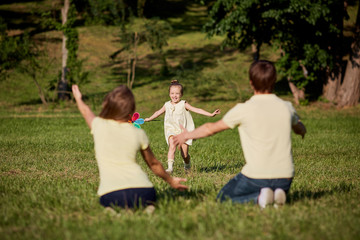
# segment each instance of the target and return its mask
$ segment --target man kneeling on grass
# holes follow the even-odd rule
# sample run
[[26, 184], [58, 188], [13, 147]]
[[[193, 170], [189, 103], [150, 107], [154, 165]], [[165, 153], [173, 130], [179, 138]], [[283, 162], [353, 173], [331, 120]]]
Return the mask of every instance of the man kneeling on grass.
[[295, 110], [290, 102], [284, 101], [272, 93], [276, 79], [276, 70], [273, 64], [268, 61], [263, 60], [252, 63], [249, 72], [250, 84], [255, 94], [246, 103], [240, 103], [227, 112], [222, 119], [214, 123], [206, 123], [193, 131], [189, 132], [184, 129], [182, 133], [174, 137], [175, 143], [180, 145], [189, 139], [197, 139], [206, 137], [228, 129], [238, 127], [240, 137], [246, 163], [241, 172], [228, 182], [220, 191], [217, 197], [221, 202], [230, 199], [235, 203], [242, 203], [253, 202], [264, 208], [268, 205], [275, 203], [275, 207], [285, 204], [286, 200], [286, 194], [290, 188], [294, 174], [294, 169], [291, 146], [291, 129], [304, 138], [306, 131], [305, 127], [300, 120]]

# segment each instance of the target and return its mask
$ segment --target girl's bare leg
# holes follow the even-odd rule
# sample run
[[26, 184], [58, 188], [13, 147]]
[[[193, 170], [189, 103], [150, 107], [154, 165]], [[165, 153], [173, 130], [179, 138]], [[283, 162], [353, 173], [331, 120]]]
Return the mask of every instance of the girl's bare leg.
[[186, 144], [182, 144], [180, 148], [181, 151], [181, 155], [184, 160], [184, 161], [186, 164], [189, 163], [190, 157], [189, 159], [188, 148], [189, 146]]
[[188, 154], [188, 150], [189, 146], [186, 144], [182, 144], [181, 148], [180, 146], [181, 154], [181, 155], [184, 161], [184, 166], [185, 170], [190, 170], [191, 166], [190, 159], [190, 155]]
[[174, 159], [175, 157], [176, 145], [174, 143], [172, 136], [170, 136], [169, 138], [169, 142], [168, 159], [168, 169], [166, 169], [166, 172], [170, 174], [173, 172]]
[[168, 159], [172, 159], [174, 160], [176, 148], [176, 145], [174, 143], [173, 138], [174, 137], [170, 136], [168, 141], [169, 143], [168, 155]]

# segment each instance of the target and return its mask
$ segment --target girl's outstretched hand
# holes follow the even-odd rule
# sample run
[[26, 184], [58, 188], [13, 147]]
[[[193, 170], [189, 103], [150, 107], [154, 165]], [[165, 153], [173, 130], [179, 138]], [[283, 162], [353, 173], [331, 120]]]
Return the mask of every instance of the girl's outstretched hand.
[[82, 95], [77, 85], [72, 85], [72, 89], [73, 95], [76, 101], [82, 98]]
[[216, 109], [212, 114], [213, 117], [216, 115], [221, 113], [220, 109]]
[[170, 180], [170, 185], [171, 187], [180, 191], [183, 191], [188, 189], [188, 186], [182, 184], [181, 182], [185, 182], [188, 180], [184, 178], [174, 177], [172, 177], [171, 182]]

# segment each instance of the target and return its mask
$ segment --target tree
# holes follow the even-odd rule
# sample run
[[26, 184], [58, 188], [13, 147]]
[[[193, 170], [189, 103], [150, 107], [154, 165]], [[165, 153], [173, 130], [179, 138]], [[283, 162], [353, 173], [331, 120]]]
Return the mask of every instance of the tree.
[[5, 78], [10, 70], [16, 69], [23, 73], [29, 75], [35, 84], [38, 90], [38, 93], [42, 103], [46, 106], [47, 102], [45, 92], [40, 84], [38, 80], [39, 76], [44, 74], [47, 70], [48, 65], [46, 66], [40, 62], [39, 57], [44, 55], [44, 52], [40, 50], [37, 46], [31, 39], [28, 33], [24, 32], [22, 35], [9, 37], [6, 32], [7, 28], [6, 24], [2, 23], [0, 18], [0, 48], [4, 50], [1, 52], [0, 57], [1, 61], [0, 66], [0, 74], [1, 78]]
[[62, 70], [61, 78], [58, 84], [58, 98], [62, 100], [65, 100], [70, 98], [70, 96], [68, 92], [67, 92], [69, 88], [68, 85], [67, 76], [66, 76], [68, 72], [67, 63], [68, 56], [67, 39], [68, 41], [67, 31], [70, 24], [68, 22], [68, 14], [70, 6], [70, 0], [64, 0], [64, 6], [61, 10], [62, 22], [63, 33], [62, 40]]
[[[216, 0], [210, 11], [210, 21], [204, 26], [210, 37], [214, 35], [226, 35], [226, 39], [223, 44], [235, 46], [242, 50], [255, 44], [254, 50], [260, 51], [262, 44], [266, 43], [277, 48], [280, 54], [277, 64], [279, 76], [288, 79], [290, 88], [295, 96], [295, 102], [300, 102], [302, 96], [315, 97], [322, 93], [321, 89], [326, 76], [337, 76], [341, 71], [339, 62], [345, 54], [342, 47], [343, 40], [342, 33], [343, 28], [342, 23], [346, 13], [342, 2], [334, 0], [320, 0], [316, 1], [306, 0], [295, 0], [291, 1], [283, 0]], [[254, 57], [260, 54], [255, 52]]]
[[147, 0], [101, 0], [103, 1], [95, 0], [71, 0], [75, 5], [78, 12], [84, 17], [87, 24], [94, 24], [117, 25], [121, 25], [125, 21], [134, 16], [136, 16], [140, 18], [144, 17], [144, 11], [146, 4]]
[[163, 47], [167, 45], [168, 32], [171, 30], [171, 26], [166, 22], [155, 19], [144, 19], [132, 18], [129, 24], [125, 25], [120, 25], [122, 30], [120, 36], [120, 41], [124, 47], [112, 54], [111, 58], [114, 59], [120, 54], [127, 55], [126, 60], [128, 64], [127, 77], [127, 86], [131, 89], [133, 85], [135, 80], [136, 64], [139, 57], [137, 55], [137, 49], [139, 45], [146, 43], [153, 51], [158, 53], [161, 56], [163, 64], [162, 71], [163, 75], [167, 73], [167, 67], [166, 58], [163, 52]]
[[44, 52], [38, 49], [35, 44], [31, 43], [29, 43], [30, 47], [27, 56], [21, 63], [18, 67], [20, 71], [30, 76], [37, 88], [38, 92], [38, 94], [43, 105], [47, 105], [47, 101], [46, 99], [45, 92], [38, 79], [40, 75], [45, 75], [45, 74], [49, 67], [51, 63], [47, 61], [47, 65], [41, 63], [41, 59], [40, 57], [44, 56]]
[[7, 77], [8, 71], [16, 67], [23, 59], [27, 58], [31, 48], [30, 44], [29, 35], [27, 34], [16, 36], [8, 36], [7, 31], [7, 25], [0, 16], [0, 50], [1, 48], [0, 55], [0, 78], [3, 79]]
[[360, 94], [360, 4], [359, 4], [356, 23], [356, 29], [354, 35], [354, 40], [351, 46], [351, 50], [350, 57], [348, 61], [343, 83], [342, 84], [338, 96], [338, 106], [340, 107], [353, 106], [357, 105], [359, 100]]
[[61, 24], [58, 20], [51, 17], [51, 13], [47, 12], [42, 15], [43, 19], [43, 25], [50, 28], [54, 28], [63, 32], [62, 41], [62, 58], [61, 77], [57, 84], [57, 91], [59, 100], [65, 100], [70, 99], [70, 90], [69, 85], [76, 83], [79, 84], [87, 80], [88, 72], [84, 72], [82, 69], [83, 60], [79, 60], [77, 56], [78, 46], [79, 39], [77, 30], [75, 24], [77, 16], [75, 5], [73, 4], [71, 0], [64, 0], [64, 5], [61, 9]]

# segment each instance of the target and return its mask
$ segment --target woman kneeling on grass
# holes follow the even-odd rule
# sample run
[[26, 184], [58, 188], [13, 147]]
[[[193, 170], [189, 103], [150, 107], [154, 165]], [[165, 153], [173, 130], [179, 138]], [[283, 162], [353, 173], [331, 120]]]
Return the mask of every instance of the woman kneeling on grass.
[[100, 203], [105, 207], [118, 206], [124, 208], [135, 208], [141, 206], [153, 205], [156, 200], [156, 193], [152, 183], [149, 180], [146, 174], [136, 162], [136, 154], [139, 149], [143, 158], [151, 170], [158, 176], [165, 180], [172, 187], [179, 190], [186, 190], [188, 187], [180, 183], [187, 179], [172, 177], [166, 173], [162, 165], [155, 157], [150, 148], [148, 139], [144, 131], [135, 127], [128, 122], [129, 118], [135, 111], [135, 99], [130, 89], [123, 85], [116, 88], [106, 95], [102, 105], [102, 110], [98, 118], [96, 117], [89, 107], [82, 101], [82, 95], [77, 85], [72, 85], [72, 91], [78, 107], [87, 124], [90, 128], [94, 139], [95, 151], [100, 177], [100, 185], [98, 189], [98, 194], [100, 197]]

